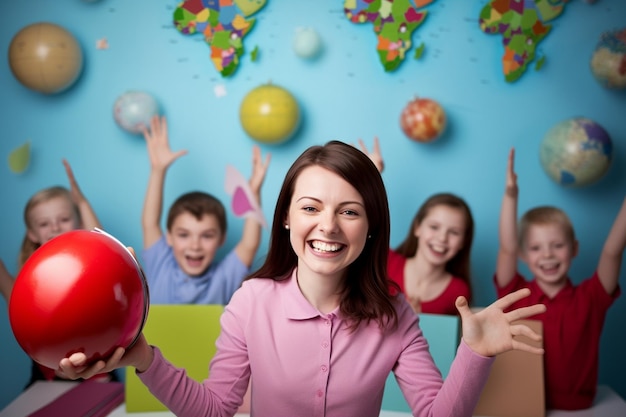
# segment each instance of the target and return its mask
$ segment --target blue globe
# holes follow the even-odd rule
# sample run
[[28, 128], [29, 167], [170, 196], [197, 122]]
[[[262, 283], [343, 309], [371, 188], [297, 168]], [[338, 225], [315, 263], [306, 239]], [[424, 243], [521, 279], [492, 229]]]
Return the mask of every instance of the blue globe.
[[539, 153], [541, 165], [550, 178], [560, 185], [568, 187], [582, 187], [598, 181], [608, 170], [612, 160], [613, 146], [610, 136], [602, 126], [590, 119], [582, 117], [577, 117], [562, 121], [551, 128], [545, 136], [541, 144]]

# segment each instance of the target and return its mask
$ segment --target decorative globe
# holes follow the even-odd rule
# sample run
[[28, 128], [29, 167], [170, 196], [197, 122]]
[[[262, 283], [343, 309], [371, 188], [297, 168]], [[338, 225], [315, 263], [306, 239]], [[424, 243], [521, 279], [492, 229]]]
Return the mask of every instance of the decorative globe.
[[239, 115], [241, 124], [245, 132], [256, 141], [267, 144], [276, 144], [281, 143], [289, 139], [297, 129], [299, 124], [300, 114], [298, 103], [292, 94], [284, 88], [271, 84], [266, 84], [255, 88], [246, 95], [241, 103]]
[[15, 281], [9, 303], [9, 319], [15, 338], [25, 352], [35, 361], [49, 368], [56, 369], [61, 359], [78, 352], [85, 353], [89, 362], [108, 357], [119, 346], [128, 348], [137, 340], [148, 314], [149, 304], [148, 286], [141, 268], [129, 250], [115, 238], [99, 230], [74, 230], [62, 234], [48, 241], [35, 251], [24, 264]]
[[591, 184], [600, 179], [608, 170], [612, 159], [613, 145], [610, 137], [603, 127], [594, 121], [587, 118], [577, 117], [560, 122], [551, 128], [545, 136], [540, 146], [540, 162], [543, 168], [550, 178], [560, 185], [570, 187], [579, 187]]
[[300, 58], [311, 59], [315, 58], [320, 54], [322, 47], [321, 39], [317, 32], [311, 28], [297, 28], [293, 40], [293, 50]]
[[141, 134], [144, 126], [149, 128], [152, 117], [159, 114], [159, 107], [155, 98], [151, 95], [145, 92], [139, 91], [128, 91], [118, 97], [113, 107], [114, 119], [120, 127], [129, 132], [135, 134]]
[[402, 111], [400, 119], [400, 124], [403, 131], [408, 138], [418, 142], [430, 142], [440, 137], [444, 131], [446, 126], [446, 116], [444, 111], [440, 104], [431, 99], [425, 98], [416, 98], [409, 102]]
[[592, 56], [590, 65], [592, 73], [598, 82], [606, 88], [615, 89], [622, 89], [626, 88], [626, 29], [611, 31], [603, 33]]
[[71, 33], [59, 25], [44, 22], [29, 25], [20, 30], [13, 38], [9, 47], [9, 63], [12, 73], [19, 82], [29, 89], [46, 94], [52, 94], [62, 92], [72, 85], [78, 79], [83, 67], [83, 57], [80, 45]]

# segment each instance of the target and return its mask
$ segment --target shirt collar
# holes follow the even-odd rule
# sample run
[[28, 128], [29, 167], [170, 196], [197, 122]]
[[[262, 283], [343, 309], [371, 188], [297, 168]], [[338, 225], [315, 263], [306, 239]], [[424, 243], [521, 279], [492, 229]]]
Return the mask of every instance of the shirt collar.
[[299, 320], [305, 320], [319, 317], [323, 318], [342, 317], [339, 307], [332, 312], [327, 314], [323, 314], [310, 304], [301, 291], [298, 285], [297, 278], [297, 268], [294, 269], [291, 275], [287, 280], [288, 281], [282, 301], [285, 315], [288, 319]]
[[[570, 295], [572, 292], [574, 287], [570, 279], [568, 277], [564, 286], [556, 295], [553, 299], [561, 297]], [[550, 299], [543, 291], [537, 282], [536, 278], [529, 283], [530, 290], [531, 288], [531, 293], [540, 294], [542, 295], [539, 298], [540, 300], [545, 299]]]

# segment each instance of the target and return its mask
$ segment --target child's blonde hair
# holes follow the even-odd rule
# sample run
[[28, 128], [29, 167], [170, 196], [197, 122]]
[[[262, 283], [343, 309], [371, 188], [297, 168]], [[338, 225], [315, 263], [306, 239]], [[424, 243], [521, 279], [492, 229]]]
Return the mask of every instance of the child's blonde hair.
[[528, 210], [520, 219], [518, 235], [519, 237], [519, 245], [522, 249], [526, 243], [528, 231], [532, 225], [558, 225], [563, 231], [570, 244], [573, 244], [576, 240], [573, 226], [569, 218], [565, 212], [557, 207], [549, 206], [541, 206]]
[[27, 231], [23, 239], [18, 259], [18, 269], [20, 269], [35, 250], [41, 246], [40, 244], [29, 239], [28, 231], [33, 225], [30, 216], [33, 209], [40, 204], [59, 197], [67, 199], [72, 205], [74, 214], [79, 224], [82, 224], [82, 221], [79, 209], [72, 199], [70, 190], [62, 186], [53, 186], [39, 191], [32, 196], [28, 201], [25, 206], [23, 215], [25, 224]]

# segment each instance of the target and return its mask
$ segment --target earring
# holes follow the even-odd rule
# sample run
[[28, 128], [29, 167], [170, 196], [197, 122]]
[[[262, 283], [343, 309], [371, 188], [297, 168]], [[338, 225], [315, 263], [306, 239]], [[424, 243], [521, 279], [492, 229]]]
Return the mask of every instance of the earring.
[[285, 224], [284, 227], [286, 230], [289, 230], [290, 228], [288, 224]]
[[371, 239], [372, 235], [371, 234], [366, 237], [369, 239]]

